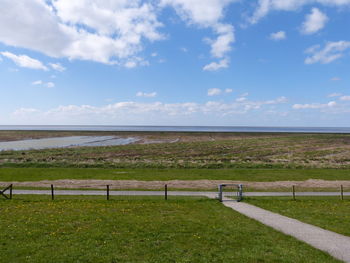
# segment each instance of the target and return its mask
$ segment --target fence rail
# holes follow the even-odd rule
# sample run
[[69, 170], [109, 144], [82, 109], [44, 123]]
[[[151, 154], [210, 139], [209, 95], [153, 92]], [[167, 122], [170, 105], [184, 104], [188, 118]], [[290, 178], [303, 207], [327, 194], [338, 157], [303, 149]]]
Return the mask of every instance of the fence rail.
[[[4, 197], [6, 199], [12, 199], [13, 191], [13, 184], [12, 184], [8, 186], [2, 190], [0, 190], [0, 195]], [[5, 192], [9, 191], [9, 197]]]
[[105, 196], [106, 200], [109, 200], [118, 198], [125, 199], [133, 197], [151, 196], [163, 198], [163, 199], [168, 201], [169, 197], [180, 196], [205, 197], [219, 199], [220, 201], [235, 200], [240, 201], [245, 197], [290, 197], [295, 200], [299, 197], [314, 196], [337, 196], [342, 200], [344, 200], [346, 196], [350, 196], [350, 191], [345, 191], [343, 186], [339, 186], [339, 192], [312, 192], [302, 191], [298, 192], [296, 186], [292, 187], [291, 192], [243, 192], [243, 185], [234, 185], [236, 190], [231, 189], [231, 191], [225, 192], [224, 188], [230, 185], [219, 185], [219, 189], [217, 192], [209, 191], [171, 191], [165, 183], [163, 190], [156, 189], [154, 190], [115, 190], [108, 185], [105, 185], [105, 190], [92, 190], [88, 189], [80, 190], [68, 190], [56, 189], [52, 184], [49, 190], [29, 190], [15, 189], [12, 184], [0, 191], [0, 195], [6, 199], [12, 199], [14, 195], [49, 195], [53, 201], [58, 196]]

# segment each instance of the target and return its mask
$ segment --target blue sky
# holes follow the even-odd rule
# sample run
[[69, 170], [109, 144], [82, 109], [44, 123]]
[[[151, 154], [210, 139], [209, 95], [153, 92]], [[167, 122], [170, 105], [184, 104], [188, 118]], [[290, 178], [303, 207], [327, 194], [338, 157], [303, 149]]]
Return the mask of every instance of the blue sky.
[[82, 0], [78, 1], [62, 0], [0, 0], [1, 9], [8, 11], [0, 15], [0, 89], [0, 125], [15, 124], [32, 125], [39, 124], [144, 125], [307, 126], [349, 126], [350, 100], [350, 0], [151, 0], [147, 1], [135, 0]]

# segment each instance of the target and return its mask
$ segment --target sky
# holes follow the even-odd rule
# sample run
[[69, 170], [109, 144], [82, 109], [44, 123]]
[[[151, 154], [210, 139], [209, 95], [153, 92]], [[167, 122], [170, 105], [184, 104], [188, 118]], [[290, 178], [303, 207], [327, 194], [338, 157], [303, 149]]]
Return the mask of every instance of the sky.
[[350, 127], [350, 0], [74, 0], [0, 0], [1, 13], [0, 18], [0, 125], [168, 125], [201, 126], [293, 126]]

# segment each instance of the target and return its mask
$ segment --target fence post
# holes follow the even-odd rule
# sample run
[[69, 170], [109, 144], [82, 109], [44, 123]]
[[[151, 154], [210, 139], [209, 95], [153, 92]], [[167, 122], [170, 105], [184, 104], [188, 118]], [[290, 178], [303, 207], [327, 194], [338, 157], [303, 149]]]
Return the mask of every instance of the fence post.
[[12, 195], [13, 185], [11, 183], [10, 188], [10, 199], [12, 199]]
[[224, 201], [223, 200], [223, 192], [222, 194], [223, 188], [222, 190], [223, 186], [221, 185], [219, 185], [218, 188], [219, 192], [218, 197], [220, 202]]
[[292, 188], [293, 194], [293, 200], [295, 201], [296, 200], [295, 195], [295, 187], [293, 184]]
[[243, 185], [241, 184], [238, 185], [238, 192], [239, 190], [238, 194], [239, 192], [238, 200], [237, 201], [239, 202], [243, 200]]
[[167, 188], [167, 184], [165, 184], [165, 190], [164, 188], [165, 192], [165, 200], [169, 199], [168, 198]]
[[51, 185], [51, 195], [53, 201], [54, 199], [54, 188], [52, 183]]
[[343, 190], [343, 186], [342, 184], [340, 188], [341, 192], [341, 200], [344, 200]]
[[107, 185], [107, 200], [109, 200], [109, 185]]

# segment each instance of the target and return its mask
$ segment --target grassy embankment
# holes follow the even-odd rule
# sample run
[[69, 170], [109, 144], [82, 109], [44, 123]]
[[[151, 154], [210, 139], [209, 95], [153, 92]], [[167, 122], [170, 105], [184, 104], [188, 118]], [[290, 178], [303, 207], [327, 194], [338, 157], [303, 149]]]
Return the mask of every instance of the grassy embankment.
[[260, 207], [286, 216], [291, 217], [310, 224], [345, 235], [350, 236], [350, 201], [349, 197], [345, 197], [345, 200], [340, 200], [339, 197], [297, 197], [297, 201], [294, 201], [289, 198], [280, 197], [278, 198], [248, 198], [244, 201]]
[[69, 179], [86, 180], [90, 179], [111, 180], [129, 180], [152, 181], [183, 180], [230, 180], [259, 182], [288, 181], [301, 181], [309, 179], [338, 180], [350, 180], [350, 170], [342, 169], [146, 169], [112, 169], [90, 168], [0, 168], [0, 181], [29, 181], [52, 180]]
[[103, 201], [92, 198], [83, 200], [76, 197], [72, 201], [69, 196], [63, 200], [47, 201], [46, 197], [23, 196], [21, 200], [4, 201], [0, 199], [0, 223], [1, 235], [0, 250], [1, 260], [5, 262], [156, 262], [312, 262], [338, 262], [328, 255], [290, 237], [273, 230], [241, 215], [221, 205], [217, 201], [205, 199], [179, 199], [166, 201], [149, 198], [142, 200], [116, 201]]
[[[113, 169], [91, 168], [0, 168], [0, 182], [4, 182], [3, 185], [7, 182], [25, 182], [25, 186], [20, 183], [15, 184], [16, 189], [48, 188], [49, 184], [46, 186], [41, 185], [40, 181], [70, 180], [133, 180], [146, 182], [138, 186], [131, 186], [117, 187], [114, 189], [144, 189], [163, 190], [165, 182], [161, 184], [162, 181], [182, 180], [184, 182], [173, 186], [169, 185], [168, 190], [204, 190], [217, 191], [217, 183], [213, 183], [211, 188], [198, 182], [192, 186], [184, 185], [187, 181], [191, 181], [190, 185], [197, 180], [214, 180], [221, 181], [232, 180], [242, 182], [252, 182], [254, 185], [244, 184], [245, 191], [291, 191], [291, 186], [275, 186], [269, 184], [269, 182], [282, 181], [282, 185], [284, 181], [304, 181], [310, 178], [329, 181], [348, 180], [350, 171], [343, 169], [241, 169], [136, 169]], [[335, 186], [304, 186], [300, 185], [296, 187], [296, 191], [339, 191], [340, 183], [337, 182]], [[88, 185], [92, 189], [99, 189], [106, 186], [102, 181], [99, 184], [95, 182], [90, 186], [88, 182], [82, 181], [74, 187], [70, 186], [67, 188], [76, 189], [84, 189], [83, 185]], [[269, 185], [263, 187], [255, 187], [254, 182], [265, 182]], [[66, 189], [69, 183], [62, 183], [66, 186], [57, 186], [57, 183], [53, 182], [56, 185], [55, 189]], [[349, 187], [344, 186], [344, 191], [349, 191]], [[152, 186], [147, 186], [148, 181]], [[152, 181], [160, 181], [155, 184]], [[34, 183], [39, 182], [39, 185]]]

